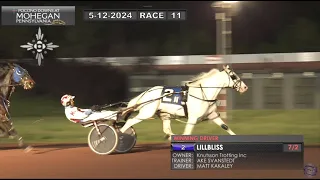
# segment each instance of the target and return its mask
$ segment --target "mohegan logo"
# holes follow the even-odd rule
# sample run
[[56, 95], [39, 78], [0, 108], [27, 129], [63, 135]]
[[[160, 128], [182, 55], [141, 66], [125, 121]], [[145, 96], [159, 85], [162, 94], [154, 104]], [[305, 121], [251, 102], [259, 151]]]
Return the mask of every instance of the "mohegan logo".
[[26, 49], [27, 49], [27, 51], [33, 50], [31, 51], [33, 52], [31, 53], [36, 54], [35, 58], [38, 62], [39, 67], [41, 64], [41, 62], [44, 58], [43, 53], [46, 54], [47, 54], [47, 50], [48, 50], [52, 51], [54, 48], [58, 48], [59, 47], [58, 45], [54, 45], [52, 42], [48, 43], [46, 43], [47, 41], [48, 40], [44, 39], [44, 35], [41, 31], [41, 29], [39, 26], [38, 32], [36, 35], [36, 40], [33, 39], [31, 44], [29, 41], [26, 45], [22, 45], [19, 47]]
[[14, 9], [13, 12], [15, 15], [16, 19], [16, 23], [21, 24], [39, 23], [46, 24], [53, 24], [51, 23], [55, 20], [60, 20], [61, 18], [60, 9], [52, 8], [24, 8], [20, 9]]

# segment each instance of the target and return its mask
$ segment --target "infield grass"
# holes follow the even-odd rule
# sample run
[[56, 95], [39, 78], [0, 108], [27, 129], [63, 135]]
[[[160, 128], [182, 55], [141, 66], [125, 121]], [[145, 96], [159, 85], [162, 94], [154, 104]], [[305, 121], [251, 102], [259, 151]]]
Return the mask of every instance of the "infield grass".
[[[15, 94], [16, 98], [11, 103], [11, 115], [17, 130], [24, 138], [26, 142], [39, 143], [86, 143], [87, 139], [87, 135], [90, 129], [84, 128], [78, 124], [70, 123], [64, 116], [64, 108], [59, 104], [59, 100], [55, 101], [51, 100], [45, 100], [42, 98], [18, 98]], [[236, 134], [247, 135], [274, 135], [297, 134], [304, 135], [305, 144], [320, 144], [320, 110], [238, 110], [232, 112], [232, 120], [226, 122], [229, 126]], [[155, 118], [140, 123], [134, 126], [138, 135], [138, 143], [145, 142], [164, 142], [162, 128], [162, 121]], [[206, 134], [223, 135], [228, 134], [217, 125], [207, 122], [203, 122], [195, 127], [193, 134]], [[183, 132], [185, 124], [172, 120], [172, 128], [174, 133], [179, 134]], [[0, 143], [15, 143], [15, 140], [0, 139]]]

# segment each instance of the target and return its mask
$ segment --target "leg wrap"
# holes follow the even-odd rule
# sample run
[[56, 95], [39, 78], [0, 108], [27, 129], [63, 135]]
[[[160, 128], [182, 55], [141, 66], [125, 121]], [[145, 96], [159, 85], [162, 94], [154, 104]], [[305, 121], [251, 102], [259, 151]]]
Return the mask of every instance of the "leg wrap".
[[222, 124], [221, 127], [222, 128], [225, 130], [228, 130], [229, 128], [226, 124]]
[[159, 113], [159, 115], [162, 121], [163, 120], [170, 120], [170, 114], [166, 113]]

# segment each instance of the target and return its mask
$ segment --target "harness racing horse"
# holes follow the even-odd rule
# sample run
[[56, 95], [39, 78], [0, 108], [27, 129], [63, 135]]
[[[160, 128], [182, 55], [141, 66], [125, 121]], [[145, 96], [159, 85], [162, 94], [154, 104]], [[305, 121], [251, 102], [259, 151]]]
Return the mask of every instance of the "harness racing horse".
[[0, 120], [0, 137], [5, 138], [17, 139], [20, 147], [24, 147], [23, 138], [19, 136], [17, 132], [13, 126], [13, 121], [12, 123], [10, 115], [9, 111], [10, 103], [9, 99], [14, 91], [16, 86], [22, 86], [26, 90], [32, 89], [33, 88], [35, 83], [34, 81], [25, 69], [20, 66], [16, 64], [11, 63], [8, 63], [4, 64], [0, 64]]
[[125, 121], [133, 111], [139, 111], [138, 115], [127, 120], [125, 124], [120, 130], [123, 133], [130, 127], [142, 121], [150, 118], [157, 114], [163, 122], [163, 131], [169, 140], [171, 140], [171, 135], [174, 135], [171, 129], [171, 116], [187, 117], [188, 118], [183, 135], [191, 135], [194, 127], [199, 121], [206, 119], [210, 120], [225, 130], [231, 135], [236, 135], [219, 116], [219, 115], [216, 111], [217, 107], [216, 103], [217, 99], [216, 99], [222, 88], [232, 88], [241, 93], [246, 92], [248, 88], [246, 85], [235, 72], [230, 69], [229, 66], [224, 66], [222, 71], [214, 69], [206, 73], [202, 73], [194, 78], [184, 86], [180, 87], [171, 87], [157, 86], [145, 91], [133, 99], [128, 104], [128, 110], [132, 106], [130, 112], [124, 112], [123, 115], [126, 114]]

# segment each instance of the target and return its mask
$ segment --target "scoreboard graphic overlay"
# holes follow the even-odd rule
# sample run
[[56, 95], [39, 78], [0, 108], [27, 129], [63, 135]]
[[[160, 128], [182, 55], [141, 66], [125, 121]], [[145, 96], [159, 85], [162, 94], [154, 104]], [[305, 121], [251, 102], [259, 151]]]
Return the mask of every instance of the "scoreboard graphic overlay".
[[186, 170], [209, 169], [233, 169], [268, 170], [272, 169], [277, 170], [301, 170], [303, 167], [303, 155], [304, 149], [303, 136], [297, 135], [272, 136], [268, 135], [260, 135], [256, 136], [244, 135], [238, 135], [234, 136], [224, 135], [172, 135], [171, 152], [171, 170]]
[[18, 26], [40, 26], [44, 25], [65, 26], [75, 26], [75, 6], [1, 6], [1, 25], [11, 26], [13, 25]]
[[86, 21], [183, 21], [187, 19], [187, 11], [185, 10], [154, 10], [150, 9], [132, 10], [119, 10], [105, 9], [107, 10], [101, 9], [93, 9], [89, 10], [84, 10], [83, 13], [83, 19]]

